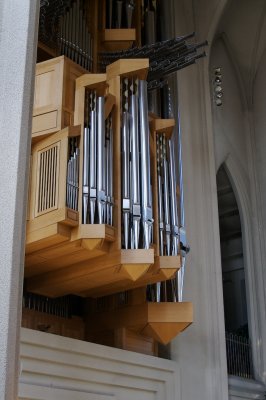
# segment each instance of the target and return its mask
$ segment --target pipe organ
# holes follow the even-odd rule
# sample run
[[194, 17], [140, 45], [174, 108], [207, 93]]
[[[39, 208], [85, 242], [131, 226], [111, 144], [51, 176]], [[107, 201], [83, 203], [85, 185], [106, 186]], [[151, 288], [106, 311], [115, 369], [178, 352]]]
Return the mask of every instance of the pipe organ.
[[[55, 318], [54, 305], [65, 305], [59, 323], [60, 328], [53, 328], [52, 332], [64, 334], [63, 321], [67, 317], [67, 331], [82, 339], [156, 355], [156, 343], [167, 343], [193, 322], [192, 303], [182, 301], [184, 262], [188, 247], [185, 239], [182, 190], [180, 186], [180, 154], [175, 147], [176, 123], [173, 118], [164, 118], [149, 112], [150, 91], [166, 85], [165, 72], [161, 80], [158, 71], [167, 64], [170, 71], [174, 68], [173, 59], [159, 66], [166, 51], [163, 45], [154, 44], [135, 50], [122, 50], [117, 39], [117, 53], [104, 54], [105, 71], [88, 73], [92, 50], [83, 49], [85, 43], [90, 42], [97, 46], [92, 34], [88, 36], [83, 4], [82, 0], [69, 4], [69, 9], [59, 19], [59, 39], [61, 52], [71, 57], [60, 56], [37, 64], [33, 118], [31, 175], [25, 261], [25, 287], [23, 325], [48, 331], [51, 325], [50, 314]], [[103, 2], [106, 28], [112, 36], [126, 29], [131, 30], [137, 14], [138, 2]], [[177, 66], [192, 62], [190, 46], [186, 44], [186, 38], [180, 38], [167, 44], [170, 58], [177, 42], [182, 59]], [[79, 315], [74, 318], [70, 310], [72, 299], [79, 299]], [[80, 336], [74, 326], [78, 319], [80, 328]], [[81, 22], [81, 26], [76, 26], [73, 20]], [[157, 51], [158, 58], [156, 66], [154, 56]], [[150, 342], [145, 351], [142, 344]]]

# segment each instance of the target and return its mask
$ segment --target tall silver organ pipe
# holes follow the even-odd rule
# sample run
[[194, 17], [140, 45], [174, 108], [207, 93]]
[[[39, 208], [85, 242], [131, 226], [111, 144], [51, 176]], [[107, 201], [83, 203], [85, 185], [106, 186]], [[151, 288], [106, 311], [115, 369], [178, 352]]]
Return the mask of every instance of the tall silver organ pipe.
[[106, 177], [106, 223], [110, 225], [114, 224], [113, 223], [113, 133], [112, 118], [109, 116], [106, 121]]
[[82, 192], [82, 224], [113, 224], [113, 141], [112, 112], [105, 121], [104, 106], [104, 96], [98, 96], [95, 90], [89, 90], [85, 89], [85, 111], [83, 139], [83, 159]]
[[78, 211], [78, 197], [79, 175], [79, 149], [77, 143], [77, 138], [70, 138], [69, 143], [69, 156], [67, 166], [67, 171], [66, 194], [66, 206], [74, 210]]
[[178, 300], [182, 302], [183, 296], [183, 291], [184, 279], [186, 259], [186, 255], [189, 251], [189, 246], [187, 243], [186, 236], [185, 221], [184, 198], [183, 173], [182, 164], [182, 140], [181, 136], [180, 117], [179, 112], [177, 117], [178, 127], [178, 150], [179, 172], [179, 177], [180, 199], [180, 243], [181, 263], [181, 267], [177, 274], [178, 290]]
[[144, 238], [144, 248], [147, 249], [151, 246], [152, 226], [153, 221], [152, 216], [152, 209], [151, 186], [150, 163], [150, 149], [149, 134], [148, 113], [147, 90], [147, 82], [143, 80], [139, 80], [138, 90], [139, 92], [139, 115], [140, 137], [140, 147], [141, 151], [140, 155], [141, 171], [142, 177], [141, 181], [142, 195], [142, 199], [141, 203], [142, 209], [143, 234]]
[[170, 195], [171, 217], [171, 227], [172, 245], [171, 254], [175, 257], [178, 253], [178, 248], [179, 242], [178, 238], [179, 232], [178, 219], [177, 196], [177, 191], [176, 193], [177, 188], [176, 171], [175, 161], [174, 146], [173, 140], [168, 141], [169, 160], [169, 164], [170, 186]]
[[161, 140], [161, 136], [157, 135], [156, 140], [156, 147], [157, 163], [158, 195], [158, 214], [159, 236], [159, 252], [160, 256], [164, 256], [164, 221], [163, 200], [163, 189], [162, 185], [163, 185], [162, 171], [162, 167]]
[[[97, 181], [96, 174], [96, 131], [96, 120], [97, 122], [96, 115], [96, 108], [93, 108], [90, 112], [90, 147], [89, 152], [90, 174], [89, 188], [90, 208], [90, 224], [94, 224], [95, 213], [96, 205], [96, 179]], [[92, 95], [94, 100], [96, 98], [96, 94], [94, 92]], [[96, 102], [97, 101], [93, 100], [93, 105], [95, 101], [95, 103], [94, 107], [96, 107]]]
[[121, 140], [122, 146], [122, 185], [122, 203], [123, 235], [123, 244], [122, 244], [125, 249], [129, 249], [129, 237], [131, 240], [130, 221], [131, 205], [130, 192], [131, 194], [130, 185], [130, 141], [129, 118], [129, 114], [128, 110], [129, 106], [128, 90], [128, 79], [124, 79], [122, 83], [123, 93], [122, 110], [123, 108], [122, 117], [122, 136]]
[[97, 164], [96, 162], [97, 168], [97, 201], [99, 222], [100, 224], [104, 223], [105, 219], [105, 205], [106, 201], [105, 184], [105, 176], [106, 178], [105, 169], [105, 135], [104, 112], [104, 97], [100, 96], [97, 100]]
[[152, 202], [150, 164], [150, 154], [148, 112], [147, 101], [147, 85], [146, 81], [125, 78], [122, 83], [122, 107], [123, 111], [122, 116], [121, 138], [122, 146], [121, 150], [122, 154], [122, 208], [123, 216], [122, 220], [123, 244], [124, 248], [138, 249], [139, 248], [149, 249], [152, 243], [152, 228], [153, 224], [152, 213]]
[[83, 146], [83, 199], [83, 212], [82, 221], [84, 224], [87, 223], [88, 210], [89, 198], [89, 160], [88, 156], [89, 152], [89, 127], [86, 125], [84, 125]]
[[140, 176], [139, 153], [139, 148], [138, 125], [138, 103], [136, 95], [133, 94], [131, 97], [131, 104], [130, 108], [131, 116], [131, 125], [130, 123], [132, 137], [131, 158], [131, 191], [132, 217], [133, 221], [132, 226], [132, 243], [131, 247], [137, 249], [139, 246], [140, 222], [141, 217], [140, 194]]
[[165, 135], [163, 135], [162, 145], [163, 157], [163, 184], [164, 200], [164, 204], [165, 226], [166, 248], [166, 255], [170, 257], [171, 241], [171, 230], [170, 211], [170, 204], [169, 193], [170, 195], [169, 186], [169, 180], [168, 161], [166, 155], [166, 144]]
[[123, 216], [124, 238], [124, 248], [128, 250], [129, 240], [129, 234], [130, 212], [131, 207], [130, 204], [130, 158], [129, 160], [130, 152], [129, 129], [129, 115], [127, 111], [124, 111], [122, 115], [122, 175], [122, 208]]

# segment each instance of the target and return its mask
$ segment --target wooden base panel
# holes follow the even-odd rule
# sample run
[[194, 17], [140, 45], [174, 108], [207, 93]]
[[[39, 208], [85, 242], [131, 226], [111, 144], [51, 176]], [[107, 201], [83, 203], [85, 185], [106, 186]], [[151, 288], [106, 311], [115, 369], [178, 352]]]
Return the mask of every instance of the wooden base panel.
[[37, 311], [31, 309], [23, 308], [22, 313], [22, 327], [46, 332], [76, 339], [84, 340], [85, 336], [85, 326], [83, 321], [81, 317], [64, 318]]
[[91, 328], [95, 333], [112, 329], [119, 329], [124, 327], [142, 335], [151, 337], [155, 340], [164, 345], [168, 343], [178, 334], [190, 325], [193, 321], [193, 310], [192, 303], [188, 302], [172, 303], [164, 302], [166, 303], [149, 303], [125, 306], [118, 309], [101, 312], [96, 312], [88, 316], [88, 322], [90, 320]]
[[[70, 293], [81, 295], [85, 297], [95, 295], [97, 298], [102, 291], [102, 287], [109, 294], [130, 287], [130, 283], [138, 280], [148, 270], [154, 259], [154, 255], [153, 250], [129, 250], [127, 255], [124, 250], [114, 252], [94, 258], [89, 261], [87, 260], [45, 273], [28, 276], [27, 287], [29, 291], [47, 296], [54, 297], [62, 296]], [[51, 254], [51, 260], [45, 261], [45, 265], [53, 264], [55, 261], [57, 266], [60, 260], [53, 259], [53, 254]], [[40, 272], [44, 263], [40, 263], [38, 266]], [[72, 256], [70, 255], [61, 258], [69, 260]], [[33, 270], [33, 266], [31, 266], [30, 270]]]
[[158, 346], [156, 341], [151, 337], [140, 334], [125, 328], [121, 328], [112, 331], [110, 330], [102, 332], [96, 334], [91, 334], [87, 332], [86, 340], [95, 343], [114, 347], [126, 350], [140, 353], [153, 356], [158, 356]]
[[[145, 286], [151, 284], [171, 279], [176, 273], [180, 269], [181, 263], [179, 256], [175, 257], [168, 257], [165, 256], [161, 257], [155, 257], [154, 261], [150, 261], [149, 267], [144, 273], [137, 275], [135, 271], [135, 278], [130, 281], [122, 281], [114, 282], [111, 287], [108, 285], [82, 292], [78, 294], [84, 297], [99, 297], [126, 290], [129, 290]], [[128, 251], [128, 263], [134, 253], [134, 251], [139, 253], [141, 257], [141, 252], [145, 253], [148, 250], [122, 250], [123, 256], [126, 261]], [[133, 274], [133, 264], [124, 264], [124, 268], [130, 268], [130, 273]], [[143, 266], [143, 264], [139, 264], [139, 268]], [[144, 262], [145, 258], [142, 258], [142, 262]], [[150, 252], [154, 250], [149, 250]], [[138, 261], [141, 262], [141, 259]]]
[[[71, 237], [71, 230], [67, 227], [57, 223], [56, 224], [52, 224], [42, 228], [36, 231], [30, 232], [27, 233], [26, 242], [26, 248], [25, 253], [28, 254], [39, 252], [44, 252], [44, 249], [50, 248], [63, 242], [69, 241]], [[27, 266], [27, 261], [26, 264]]]
[[29, 277], [60, 269], [101, 256], [109, 251], [109, 245], [114, 239], [115, 231], [113, 227], [105, 225], [81, 225], [76, 228], [71, 229], [60, 224], [53, 224], [41, 229], [27, 235], [25, 267], [25, 276]]
[[[167, 280], [173, 277], [180, 267], [180, 257], [154, 257], [154, 249], [144, 250], [110, 250], [110, 242], [95, 238], [87, 238], [92, 227], [82, 226], [74, 230], [70, 240], [48, 248], [26, 255], [25, 268], [25, 274], [29, 291], [50, 297], [56, 297], [68, 294], [75, 294], [84, 297], [100, 297], [126, 290], [134, 289], [158, 282]], [[103, 236], [107, 237], [104, 226], [98, 226]], [[95, 225], [94, 235], [97, 230]]]

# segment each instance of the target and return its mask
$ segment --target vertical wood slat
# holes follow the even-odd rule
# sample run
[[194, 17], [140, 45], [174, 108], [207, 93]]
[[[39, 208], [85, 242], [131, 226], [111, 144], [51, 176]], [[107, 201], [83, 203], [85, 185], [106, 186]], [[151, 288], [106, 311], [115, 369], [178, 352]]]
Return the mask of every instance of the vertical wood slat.
[[38, 171], [37, 180], [36, 203], [35, 216], [40, 215], [48, 211], [58, 208], [58, 189], [59, 181], [58, 183], [59, 173], [59, 161], [58, 154], [60, 147], [58, 142], [49, 147], [39, 151], [38, 158]]
[[[41, 155], [38, 159], [38, 167], [37, 172], [39, 172], [39, 185], [42, 186], [43, 176], [42, 178], [43, 172], [43, 165], [42, 167], [43, 160], [43, 156], [41, 153]], [[37, 202], [38, 206], [37, 211], [38, 212], [40, 211], [40, 207], [42, 207], [42, 203], [41, 190], [36, 191], [36, 192], [38, 195]]]
[[[57, 154], [58, 156], [56, 149], [54, 149], [54, 157], [53, 174], [53, 181], [55, 186], [56, 184], [56, 176], [57, 168], [56, 168], [58, 160], [57, 162]], [[57, 192], [53, 191], [53, 196], [52, 200], [55, 205], [56, 199], [56, 193]]]
[[48, 178], [50, 182], [48, 196], [48, 207], [46, 208], [50, 208], [53, 205], [52, 198], [54, 190], [52, 190], [53, 188], [54, 183], [52, 179], [52, 175], [54, 160], [54, 148], [51, 148], [49, 151], [49, 178]]

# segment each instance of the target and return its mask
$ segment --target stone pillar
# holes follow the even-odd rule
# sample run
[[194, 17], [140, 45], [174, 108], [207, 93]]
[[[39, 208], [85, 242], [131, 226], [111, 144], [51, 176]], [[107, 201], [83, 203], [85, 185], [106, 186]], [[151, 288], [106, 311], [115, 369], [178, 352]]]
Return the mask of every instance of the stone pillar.
[[[182, 70], [177, 74], [178, 88], [178, 97], [176, 87], [172, 87], [175, 112], [179, 106], [182, 137], [184, 189], [184, 197], [187, 233], [187, 239], [192, 251], [188, 254], [185, 276], [184, 295], [184, 301], [192, 301], [194, 308], [194, 323], [171, 343], [171, 358], [177, 362], [180, 367], [181, 375], [181, 400], [202, 399], [228, 400], [228, 390], [222, 290], [222, 278], [220, 258], [219, 230], [216, 185], [216, 178], [209, 83], [208, 58], [200, 59], [196, 64]], [[173, 35], [182, 35], [196, 30], [196, 41], [203, 40], [199, 35], [203, 29], [207, 31], [210, 24], [209, 20], [195, 22], [194, 5], [204, 1], [194, 3], [169, 0], [172, 5], [172, 13], [174, 17]], [[211, 0], [210, 6], [214, 4], [216, 0]]]
[[178, 87], [183, 149], [184, 193], [187, 231], [187, 239], [192, 249], [187, 257], [184, 291], [184, 301], [192, 301], [194, 308], [194, 322], [192, 326], [174, 340], [171, 347], [172, 359], [177, 360], [181, 368], [182, 400], [199, 399], [209, 399], [224, 400], [228, 399], [228, 391], [222, 290], [222, 274], [221, 270], [218, 216], [215, 173], [216, 174], [212, 133], [210, 120], [211, 116], [208, 85], [208, 60], [199, 60], [198, 65], [182, 70], [178, 76]]
[[32, 114], [33, 82], [35, 67], [39, 4], [39, 0], [0, 0], [0, 52], [1, 56], [0, 67], [0, 143], [1, 150], [0, 161], [0, 264], [0, 398], [4, 400], [13, 400], [17, 398], [19, 340], [21, 313], [21, 303], [23, 279], [26, 205]]

